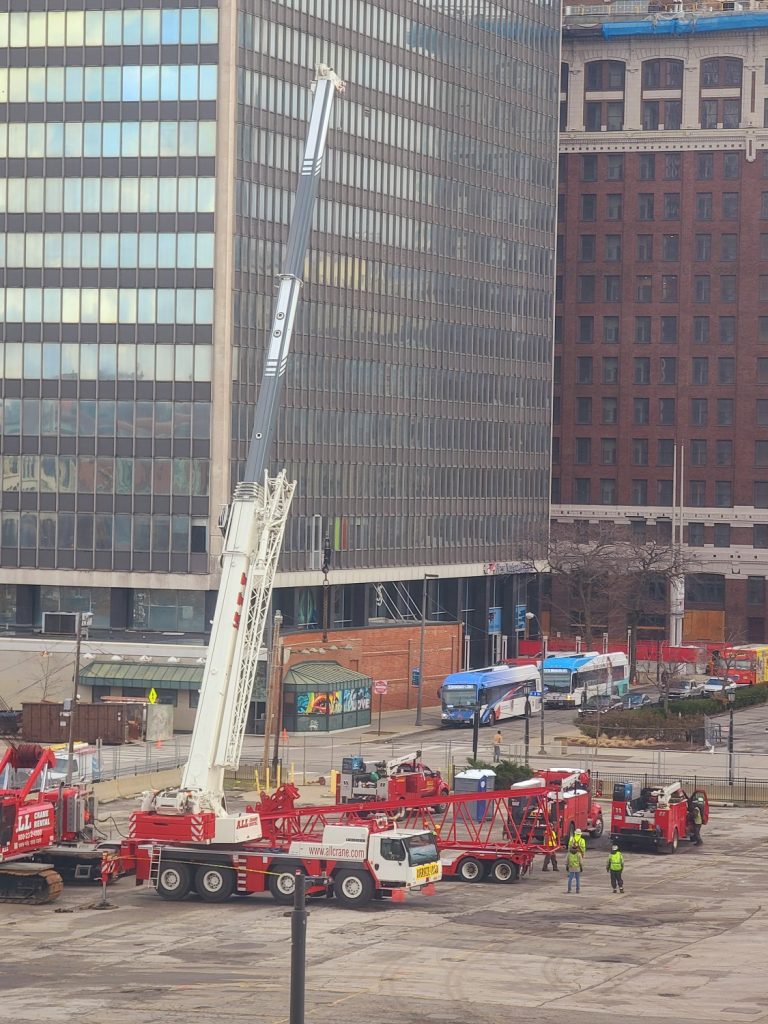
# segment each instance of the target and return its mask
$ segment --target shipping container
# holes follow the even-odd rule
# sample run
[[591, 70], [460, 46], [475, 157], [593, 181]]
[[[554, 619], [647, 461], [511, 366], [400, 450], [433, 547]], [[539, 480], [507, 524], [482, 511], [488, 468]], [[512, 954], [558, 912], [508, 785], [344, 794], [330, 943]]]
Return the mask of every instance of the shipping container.
[[[129, 740], [129, 721], [136, 713], [136, 709], [123, 704], [95, 704], [79, 703], [74, 712], [74, 740], [93, 744], [99, 740], [108, 745], [121, 745]], [[22, 708], [22, 734], [25, 741], [44, 743], [63, 743], [69, 740], [69, 714], [62, 703], [23, 703]]]

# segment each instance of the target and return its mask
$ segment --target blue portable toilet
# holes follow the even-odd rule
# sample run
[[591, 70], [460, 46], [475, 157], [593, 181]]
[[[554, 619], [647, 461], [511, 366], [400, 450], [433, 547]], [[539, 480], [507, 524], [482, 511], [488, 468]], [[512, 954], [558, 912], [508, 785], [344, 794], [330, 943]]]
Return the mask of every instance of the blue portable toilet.
[[[495, 789], [495, 772], [489, 769], [469, 769], [454, 776], [454, 793], [486, 793]], [[477, 823], [481, 822], [485, 818], [488, 800], [479, 799], [472, 802], [471, 813]]]

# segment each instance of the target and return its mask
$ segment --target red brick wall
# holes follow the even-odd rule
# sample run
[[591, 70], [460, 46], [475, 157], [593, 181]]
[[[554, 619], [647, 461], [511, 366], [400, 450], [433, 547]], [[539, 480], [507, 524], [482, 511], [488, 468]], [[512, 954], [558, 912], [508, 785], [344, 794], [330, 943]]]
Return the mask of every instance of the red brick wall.
[[[327, 643], [322, 643], [322, 633], [318, 631], [284, 634], [283, 647], [291, 652], [286, 667], [306, 661], [335, 661], [344, 667], [360, 672], [374, 679], [386, 679], [389, 689], [383, 700], [383, 710], [402, 710], [416, 706], [416, 688], [411, 685], [411, 669], [418, 667], [419, 661], [421, 627], [417, 625], [378, 626], [329, 632]], [[463, 645], [461, 624], [427, 624], [425, 630], [423, 707], [434, 706], [440, 702], [436, 691], [448, 673], [460, 671]], [[373, 710], [378, 711], [378, 698], [374, 697]]]

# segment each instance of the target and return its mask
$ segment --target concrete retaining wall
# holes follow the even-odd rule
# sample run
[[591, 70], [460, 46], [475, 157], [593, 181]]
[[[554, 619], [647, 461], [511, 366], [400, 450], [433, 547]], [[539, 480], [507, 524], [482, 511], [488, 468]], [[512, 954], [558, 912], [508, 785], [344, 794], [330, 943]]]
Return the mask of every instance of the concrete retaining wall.
[[137, 796], [146, 790], [156, 790], [180, 786], [181, 774], [181, 767], [162, 771], [121, 777], [113, 780], [97, 783], [93, 787], [97, 800], [101, 804]]

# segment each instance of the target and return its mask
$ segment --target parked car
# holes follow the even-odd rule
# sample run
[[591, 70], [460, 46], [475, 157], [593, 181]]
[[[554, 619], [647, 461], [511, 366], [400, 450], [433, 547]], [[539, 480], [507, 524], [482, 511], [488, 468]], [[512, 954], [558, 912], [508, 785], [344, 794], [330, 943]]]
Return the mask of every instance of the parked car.
[[737, 682], [732, 678], [723, 679], [716, 677], [711, 677], [703, 686], [704, 695], [709, 696], [716, 696], [736, 691], [738, 686]]
[[623, 698], [622, 707], [626, 710], [633, 710], [654, 705], [658, 703], [658, 699], [646, 693], [629, 693]]
[[675, 700], [692, 698], [704, 696], [705, 692], [704, 688], [705, 684], [701, 681], [695, 680], [684, 680], [674, 683], [668, 694], [670, 700]]
[[589, 717], [598, 713], [603, 714], [614, 710], [621, 709], [623, 705], [622, 699], [614, 695], [597, 695], [589, 698], [579, 709], [579, 715], [583, 717]]

